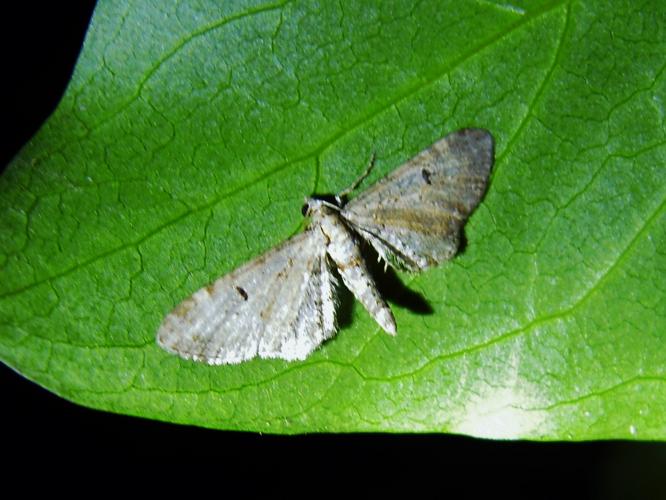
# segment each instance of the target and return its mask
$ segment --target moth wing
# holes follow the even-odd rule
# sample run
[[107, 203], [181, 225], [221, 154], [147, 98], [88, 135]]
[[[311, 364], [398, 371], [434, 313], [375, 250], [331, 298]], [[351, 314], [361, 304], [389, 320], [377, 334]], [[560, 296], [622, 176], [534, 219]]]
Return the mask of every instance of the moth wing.
[[421, 270], [453, 257], [459, 245], [460, 231], [466, 220], [479, 203], [485, 192], [493, 160], [493, 138], [488, 131], [481, 129], [463, 129], [452, 133], [432, 145], [352, 200], [342, 210], [341, 215], [365, 238], [372, 244], [380, 256], [397, 267], [413, 271]]
[[336, 333], [335, 310], [335, 292], [336, 280], [329, 267], [322, 231], [306, 230], [266, 253], [196, 292], [167, 315], [157, 333], [157, 342], [161, 347], [184, 358], [215, 364], [238, 363], [258, 356], [264, 358], [303, 359], [326, 339], [331, 337]]

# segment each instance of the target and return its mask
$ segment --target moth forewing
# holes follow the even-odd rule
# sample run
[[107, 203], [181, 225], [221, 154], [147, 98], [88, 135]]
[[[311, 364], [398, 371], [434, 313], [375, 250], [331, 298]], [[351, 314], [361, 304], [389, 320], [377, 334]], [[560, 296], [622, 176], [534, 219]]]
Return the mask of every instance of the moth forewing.
[[336, 331], [334, 297], [335, 280], [326, 261], [326, 248], [323, 236], [319, 231], [307, 230], [194, 293], [167, 315], [158, 331], [157, 342], [163, 348], [184, 358], [216, 364], [236, 363], [258, 356], [267, 358], [302, 359]]
[[464, 129], [453, 133], [438, 141], [349, 202], [340, 213], [344, 219], [371, 243], [380, 256], [397, 267], [415, 271], [422, 270], [453, 257], [459, 245], [460, 230], [471, 213], [479, 203], [485, 191], [493, 157], [493, 140], [489, 132], [481, 129]]

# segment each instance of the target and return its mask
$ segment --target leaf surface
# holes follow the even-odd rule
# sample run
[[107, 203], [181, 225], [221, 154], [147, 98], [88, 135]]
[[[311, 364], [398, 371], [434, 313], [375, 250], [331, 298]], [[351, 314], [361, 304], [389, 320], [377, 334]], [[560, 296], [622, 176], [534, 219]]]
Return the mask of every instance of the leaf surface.
[[[369, 431], [450, 432], [497, 438], [566, 439], [666, 439], [666, 146], [664, 135], [666, 6], [661, 2], [603, 2], [396, 1], [392, 2], [103, 2], [98, 5], [74, 76], [58, 109], [0, 177], [0, 359], [27, 377], [74, 402], [111, 411], [209, 427], [280, 433]], [[378, 157], [371, 183], [452, 130], [476, 125], [491, 130], [496, 140], [496, 160], [488, 194], [466, 227], [466, 249], [452, 262], [419, 275], [399, 274], [400, 283], [429, 302], [433, 314], [417, 311], [404, 302], [392, 303], [399, 329], [395, 339], [384, 335], [357, 303], [338, 336], [302, 363], [256, 360], [236, 366], [211, 367], [181, 360], [157, 348], [154, 336], [165, 313], [192, 292], [299, 231], [303, 196], [342, 190], [361, 172], [373, 151]]]

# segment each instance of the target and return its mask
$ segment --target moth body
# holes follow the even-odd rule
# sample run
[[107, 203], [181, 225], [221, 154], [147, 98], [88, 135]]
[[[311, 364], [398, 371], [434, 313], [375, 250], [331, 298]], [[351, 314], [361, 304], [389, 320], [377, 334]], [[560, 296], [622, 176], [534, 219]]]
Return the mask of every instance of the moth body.
[[392, 335], [396, 334], [396, 323], [390, 308], [381, 296], [360, 252], [360, 245], [356, 236], [343, 220], [340, 214], [340, 208], [322, 200], [311, 198], [307, 200], [307, 213], [311, 218], [310, 226], [320, 230], [327, 240], [326, 251], [328, 256], [333, 261], [344, 284], [362, 304], [383, 330]]

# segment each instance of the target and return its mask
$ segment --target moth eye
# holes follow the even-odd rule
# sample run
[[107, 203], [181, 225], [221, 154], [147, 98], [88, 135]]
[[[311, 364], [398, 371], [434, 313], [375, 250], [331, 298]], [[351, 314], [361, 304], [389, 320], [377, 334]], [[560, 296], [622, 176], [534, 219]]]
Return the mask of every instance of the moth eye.
[[302, 206], [301, 211], [301, 212], [303, 216], [307, 216], [308, 211], [309, 209], [309, 205], [310, 204], [306, 203]]

